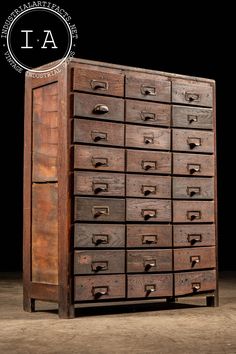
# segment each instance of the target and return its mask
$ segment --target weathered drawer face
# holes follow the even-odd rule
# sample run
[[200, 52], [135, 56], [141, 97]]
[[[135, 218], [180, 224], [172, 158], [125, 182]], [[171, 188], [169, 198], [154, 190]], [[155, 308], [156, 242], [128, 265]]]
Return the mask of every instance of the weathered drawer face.
[[127, 272], [133, 273], [140, 272], [149, 272], [168, 271], [172, 271], [172, 250], [139, 250], [135, 251], [131, 250], [127, 252]]
[[214, 149], [214, 133], [209, 131], [191, 130], [184, 130], [176, 129], [172, 131], [172, 146], [173, 150], [180, 151], [213, 153]]
[[132, 100], [126, 100], [126, 122], [129, 122], [137, 124], [158, 125], [165, 126], [170, 126], [171, 109], [170, 105], [155, 103], [149, 103], [140, 101]]
[[107, 122], [87, 120], [81, 119], [74, 119], [74, 143], [80, 143], [80, 142], [92, 144], [108, 145], [123, 146], [124, 144], [124, 124], [119, 124]]
[[124, 157], [125, 151], [122, 149], [111, 148], [79, 145], [75, 145], [74, 150], [74, 168], [79, 169], [104, 170], [102, 171], [124, 171]]
[[116, 173], [113, 174], [100, 172], [101, 173], [80, 171], [81, 172], [75, 171], [74, 174], [74, 194], [86, 195], [103, 196], [125, 196], [125, 178], [124, 174]]
[[97, 95], [92, 95], [86, 94], [78, 93], [73, 95], [73, 115], [76, 117], [88, 117], [98, 119], [103, 119], [113, 121], [124, 121], [124, 100], [118, 98], [101, 96]]
[[101, 70], [103, 69], [95, 70], [80, 68], [75, 68], [73, 74], [73, 90], [77, 90], [81, 91], [90, 92], [98, 94], [117, 96], [124, 96], [124, 76], [121, 71], [117, 70], [112, 70], [106, 69], [105, 71]]
[[170, 150], [170, 129], [165, 128], [147, 127], [140, 126], [136, 125], [126, 125], [126, 146], [131, 147], [138, 147], [142, 148], [151, 149]]
[[137, 197], [158, 198], [171, 198], [171, 177], [167, 176], [155, 176], [139, 175], [135, 175], [126, 175], [126, 186], [127, 196], [132, 197]]
[[192, 84], [186, 81], [182, 80], [177, 80], [172, 82], [172, 102], [177, 103], [183, 103], [185, 104], [201, 106], [212, 107], [213, 103], [213, 90], [211, 85], [209, 84], [197, 83], [192, 83]]
[[125, 298], [125, 275], [100, 275], [98, 276], [75, 276], [74, 281], [74, 301], [103, 300], [119, 298]]
[[173, 278], [172, 274], [148, 274], [146, 275], [128, 275], [128, 298], [141, 298], [139, 297], [145, 298], [173, 296]]
[[126, 202], [127, 207], [126, 214], [127, 221], [134, 221], [157, 222], [164, 222], [171, 221], [171, 200], [164, 200], [144, 199], [146, 200], [141, 199], [137, 199], [129, 198]]
[[99, 198], [91, 198], [75, 197], [74, 210], [74, 220], [77, 221], [125, 221], [125, 199]]
[[174, 153], [173, 154], [173, 173], [176, 174], [180, 174], [194, 176], [213, 176], [214, 174], [214, 156], [212, 155], [189, 154]]
[[175, 249], [174, 252], [174, 269], [175, 271], [180, 270], [190, 270], [206, 268], [213, 268], [216, 266], [215, 255], [215, 247], [199, 247], [197, 248], [193, 248]]
[[170, 102], [171, 92], [171, 83], [165, 78], [161, 76], [153, 75], [149, 74], [131, 73], [126, 73], [126, 97], [135, 98], [146, 100], [155, 101], [166, 102]]
[[188, 198], [189, 199], [213, 199], [214, 197], [214, 179], [212, 178], [205, 178], [185, 177], [173, 177], [173, 198], [184, 199]]
[[206, 271], [188, 272], [182, 273], [178, 273], [174, 274], [175, 284], [175, 295], [177, 296], [197, 293], [202, 291], [206, 291], [215, 290], [216, 288], [216, 271], [214, 270], [208, 270]]
[[210, 246], [215, 245], [215, 225], [175, 225], [173, 226], [174, 234], [174, 247], [185, 247], [189, 246], [193, 247], [204, 246]]
[[127, 225], [127, 247], [151, 248], [156, 247], [154, 248], [161, 247], [172, 247], [172, 229], [171, 225], [144, 225], [146, 226], [140, 225]]
[[181, 106], [172, 106], [172, 125], [175, 127], [192, 128], [209, 129], [213, 129], [213, 114], [212, 109], [202, 108], [187, 107]]
[[192, 223], [201, 222], [214, 222], [214, 202], [212, 201], [184, 201], [180, 200], [182, 201], [174, 201], [173, 204], [173, 221], [176, 222], [194, 222]]
[[168, 152], [160, 152], [146, 151], [132, 150], [128, 150], [127, 153], [127, 171], [131, 172], [152, 173], [161, 173], [159, 174], [166, 173], [171, 173], [171, 154]]

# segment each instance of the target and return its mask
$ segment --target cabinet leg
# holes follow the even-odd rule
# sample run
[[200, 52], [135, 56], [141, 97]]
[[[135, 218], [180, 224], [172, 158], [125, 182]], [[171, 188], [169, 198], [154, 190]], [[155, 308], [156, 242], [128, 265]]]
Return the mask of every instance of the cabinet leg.
[[24, 311], [29, 312], [34, 312], [35, 310], [35, 299], [28, 297], [24, 297], [23, 303], [23, 307]]
[[63, 304], [59, 304], [59, 309], [58, 313], [60, 318], [65, 319], [70, 319], [75, 317], [75, 310], [74, 305], [63, 306], [65, 305]]
[[173, 303], [178, 302], [178, 298], [172, 297], [168, 297], [167, 299], [166, 297], [166, 302], [169, 303]]
[[219, 302], [218, 295], [216, 294], [214, 295], [212, 295], [206, 296], [206, 305], [209, 307], [217, 307], [219, 306]]

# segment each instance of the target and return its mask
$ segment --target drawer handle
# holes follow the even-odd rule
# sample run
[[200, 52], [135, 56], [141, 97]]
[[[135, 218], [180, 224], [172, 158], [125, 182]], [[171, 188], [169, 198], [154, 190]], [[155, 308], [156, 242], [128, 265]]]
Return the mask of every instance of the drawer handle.
[[[92, 262], [91, 265], [92, 271], [97, 272], [101, 271], [105, 271], [108, 270], [108, 261], [99, 261], [101, 262], [95, 261], [97, 262]], [[99, 250], [98, 252], [100, 252]]]
[[150, 170], [156, 170], [157, 168], [157, 162], [155, 161], [142, 161], [141, 166], [142, 164], [142, 169], [147, 170], [145, 171]]
[[154, 142], [154, 136], [153, 135], [151, 136], [144, 136], [144, 143], [147, 144], [153, 144]]
[[201, 283], [199, 282], [197, 283], [192, 283], [192, 290], [195, 292], [199, 291], [201, 287]]
[[145, 287], [145, 291], [147, 294], [148, 295], [151, 293], [156, 291], [156, 285], [154, 284], [146, 284]]
[[107, 168], [108, 164], [108, 158], [102, 158], [96, 157], [92, 157], [91, 161], [93, 166], [97, 168], [98, 167], [106, 166]]
[[187, 144], [189, 145], [190, 149], [194, 149], [196, 147], [201, 146], [201, 138], [189, 137], [187, 140]]
[[194, 174], [194, 173], [202, 171], [201, 170], [201, 165], [199, 164], [187, 164], [187, 168], [190, 174]]
[[101, 216], [108, 216], [109, 214], [109, 207], [107, 206], [96, 206], [98, 207], [93, 207], [92, 209], [92, 213], [95, 218], [97, 218]]
[[109, 140], [107, 138], [107, 133], [92, 131], [91, 134], [92, 140], [95, 142], [97, 142], [101, 140], [105, 141]]
[[193, 245], [198, 242], [202, 242], [202, 235], [200, 234], [188, 234], [188, 235], [187, 239], [190, 244]]
[[190, 261], [192, 265], [193, 268], [196, 264], [200, 263], [200, 256], [192, 256], [190, 257]]
[[142, 186], [141, 190], [144, 195], [147, 196], [151, 194], [156, 194], [156, 186], [154, 186], [142, 185]]
[[158, 120], [156, 118], [156, 114], [154, 113], [149, 112], [145, 111], [142, 111], [140, 112], [141, 118], [144, 121], [154, 121]]
[[151, 218], [156, 218], [157, 214], [157, 210], [153, 209], [142, 209], [141, 214], [145, 220], [147, 220]]
[[194, 115], [188, 115], [187, 117], [189, 124], [191, 124], [195, 122], [198, 122], [198, 116]]
[[92, 239], [92, 243], [96, 245], [97, 246], [101, 244], [108, 244], [109, 242], [109, 235], [105, 234], [93, 234]]
[[99, 104], [95, 105], [95, 106], [93, 110], [94, 113], [99, 114], [105, 114], [109, 112], [109, 110], [108, 106], [107, 106], [103, 104]]
[[187, 211], [187, 219], [192, 221], [197, 219], [201, 219], [201, 211]]
[[101, 296], [108, 295], [109, 291], [109, 287], [107, 286], [98, 286], [100, 287], [93, 286], [92, 289], [92, 293], [95, 298], [100, 298]]
[[151, 268], [156, 267], [156, 260], [154, 259], [150, 260], [144, 260], [144, 267], [145, 271], [149, 271]]
[[108, 90], [108, 82], [106, 81], [91, 80], [91, 82], [90, 83], [93, 90], [97, 90], [99, 89], [104, 90]]
[[142, 235], [142, 244], [157, 244], [158, 239], [158, 235]]
[[199, 187], [187, 187], [187, 194], [191, 197], [195, 196], [196, 195], [200, 195], [201, 193], [201, 188]]
[[146, 95], [147, 97], [147, 95], [154, 96], [156, 95], [156, 87], [150, 86], [142, 85], [140, 89], [141, 89], [141, 93], [142, 95]]
[[92, 189], [94, 192], [94, 194], [98, 194], [102, 192], [107, 192], [108, 190], [108, 184], [106, 183], [97, 183], [93, 182], [92, 185]]
[[200, 95], [195, 93], [185, 92], [185, 100], [189, 102], [198, 102], [200, 99]]

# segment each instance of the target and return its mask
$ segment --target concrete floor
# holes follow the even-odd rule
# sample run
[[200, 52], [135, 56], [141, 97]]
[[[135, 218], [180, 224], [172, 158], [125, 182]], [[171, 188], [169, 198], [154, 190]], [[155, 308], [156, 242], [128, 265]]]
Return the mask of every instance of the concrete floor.
[[0, 280], [0, 354], [53, 354], [79, 354], [104, 354], [108, 353], [147, 354], [152, 353], [163, 354], [168, 353], [195, 354], [222, 353], [236, 354], [236, 273], [227, 272], [220, 275], [220, 308], [205, 308], [205, 297], [181, 299], [181, 303], [171, 305], [162, 309], [155, 304], [145, 312], [145, 306], [140, 308], [124, 307], [81, 311], [81, 316], [70, 320], [59, 320], [55, 310], [56, 305], [39, 302], [36, 309], [41, 310], [34, 313], [25, 313], [22, 309], [22, 283], [20, 277], [4, 274]]

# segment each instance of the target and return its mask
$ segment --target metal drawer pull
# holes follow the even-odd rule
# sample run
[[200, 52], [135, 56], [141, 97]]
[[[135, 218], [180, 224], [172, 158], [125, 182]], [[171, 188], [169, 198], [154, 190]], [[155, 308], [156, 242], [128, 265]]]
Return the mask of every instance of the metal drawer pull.
[[187, 239], [190, 244], [193, 245], [198, 242], [202, 242], [202, 235], [200, 234], [188, 234], [188, 235]]
[[200, 263], [200, 256], [192, 256], [190, 257], [190, 261], [192, 265], [193, 268], [196, 264]]
[[156, 87], [150, 86], [148, 86], [142, 85], [140, 89], [141, 89], [141, 94], [145, 95], [149, 95], [154, 96], [156, 95]]
[[91, 265], [92, 271], [95, 271], [96, 272], [108, 270], [108, 261], [95, 261], [97, 262], [92, 262]]
[[152, 267], [156, 267], [156, 261], [155, 259], [153, 260], [144, 260], [144, 265], [145, 271], [147, 271], [151, 269]]
[[99, 104], [95, 105], [95, 106], [93, 110], [94, 113], [99, 114], [104, 114], [109, 112], [109, 110], [108, 106], [107, 106], [103, 104]]
[[97, 142], [101, 140], [105, 141], [109, 140], [107, 138], [107, 133], [101, 132], [91, 131], [91, 136], [93, 141], [96, 142]]
[[108, 244], [109, 242], [109, 235], [105, 234], [93, 234], [92, 239], [92, 243], [96, 245], [96, 246], [102, 244]]
[[144, 143], [147, 144], [153, 144], [154, 142], [154, 138], [153, 134], [149, 136], [144, 136]]
[[200, 195], [201, 193], [201, 188], [199, 187], [187, 187], [187, 194], [191, 197], [195, 196], [196, 195]]
[[198, 283], [192, 283], [192, 290], [195, 292], [199, 291], [201, 287], [201, 283], [200, 282]]
[[191, 137], [190, 136], [187, 140], [187, 144], [189, 145], [190, 149], [194, 149], [196, 147], [201, 146], [201, 138]]
[[143, 121], [155, 121], [157, 120], [156, 115], [157, 114], [145, 111], [142, 111], [140, 112], [141, 118]]
[[107, 286], [102, 286], [98, 287], [94, 286], [92, 288], [92, 293], [95, 298], [100, 298], [101, 296], [108, 295], [109, 289], [109, 287]]
[[192, 221], [196, 219], [198, 220], [201, 219], [201, 211], [187, 211], [187, 219]]
[[152, 292], [155, 292], [156, 290], [156, 285], [154, 284], [148, 284], [146, 285], [145, 286], [145, 292], [148, 294]]
[[188, 115], [187, 117], [189, 124], [191, 124], [195, 122], [198, 122], [198, 116], [194, 115]]
[[200, 100], [200, 94], [193, 93], [187, 92], [185, 92], [185, 100], [189, 102], [194, 102], [192, 101], [197, 102]]
[[158, 235], [142, 235], [142, 244], [157, 244], [158, 239]]
[[97, 90], [97, 89], [108, 90], [108, 82], [106, 81], [91, 80], [90, 84], [91, 84], [92, 89]]
[[108, 158], [92, 157], [91, 161], [93, 166], [96, 167], [108, 166]]
[[95, 218], [97, 218], [101, 216], [108, 216], [109, 214], [109, 207], [105, 206], [96, 206], [98, 207], [93, 207], [92, 209], [92, 213]]
[[107, 192], [108, 190], [108, 184], [106, 183], [97, 183], [93, 182], [92, 185], [92, 189], [94, 192], [94, 194], [98, 194], [102, 192]]
[[157, 168], [157, 162], [155, 161], [142, 161], [141, 166], [142, 164], [142, 169], [147, 170], [156, 170]]
[[187, 164], [187, 168], [190, 174], [194, 174], [194, 173], [202, 171], [201, 170], [201, 165], [199, 164]]
[[156, 194], [156, 186], [154, 186], [142, 185], [142, 186], [141, 190], [144, 195], [147, 196], [150, 194]]
[[156, 218], [157, 216], [157, 210], [153, 209], [142, 209], [141, 214], [145, 220], [147, 220], [151, 218]]

